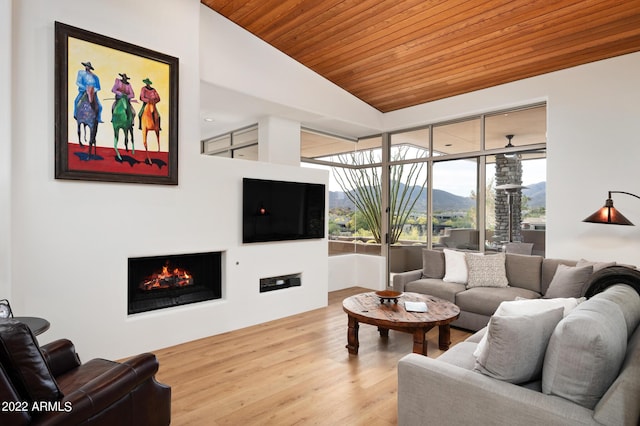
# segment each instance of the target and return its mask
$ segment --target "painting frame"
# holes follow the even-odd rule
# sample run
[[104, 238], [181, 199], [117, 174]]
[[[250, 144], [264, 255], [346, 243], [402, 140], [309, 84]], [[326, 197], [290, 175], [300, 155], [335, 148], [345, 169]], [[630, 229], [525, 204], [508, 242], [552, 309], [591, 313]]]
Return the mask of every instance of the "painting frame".
[[[178, 134], [179, 58], [55, 21], [55, 178], [60, 179], [170, 185], [178, 185]], [[126, 111], [128, 129], [116, 128], [117, 121], [116, 102], [122, 97], [127, 97], [130, 106]], [[86, 101], [92, 98], [93, 104], [86, 110], [94, 112], [89, 124], [83, 123], [75, 116], [82, 93]], [[97, 77], [97, 85], [81, 92], [79, 81], [81, 72]], [[143, 102], [142, 91], [146, 88], [155, 91], [150, 78], [160, 83], [160, 88], [156, 93], [158, 101]], [[156, 128], [143, 127], [143, 110], [151, 111]], [[130, 92], [134, 97], [117, 92], [118, 79], [130, 87]], [[100, 75], [96, 61], [100, 61], [103, 69], [111, 69], [110, 75]], [[131, 151], [127, 142], [123, 147], [120, 138], [127, 140], [130, 133]], [[149, 146], [141, 147], [139, 138], [146, 134], [144, 140]], [[77, 139], [70, 129], [77, 124]], [[135, 69], [131, 78], [127, 74], [127, 69]], [[109, 78], [113, 78], [114, 84], [111, 94]], [[94, 54], [95, 74], [91, 60]], [[84, 116], [78, 108], [78, 118]], [[136, 135], [138, 144], [137, 151], [135, 146]], [[78, 77], [73, 73], [78, 69]], [[137, 102], [142, 100], [142, 108]]]

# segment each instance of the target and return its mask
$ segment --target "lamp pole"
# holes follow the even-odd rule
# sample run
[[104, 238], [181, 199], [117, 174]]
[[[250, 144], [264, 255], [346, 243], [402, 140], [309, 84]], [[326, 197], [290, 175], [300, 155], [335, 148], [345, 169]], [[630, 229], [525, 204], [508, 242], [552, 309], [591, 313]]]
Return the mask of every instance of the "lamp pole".
[[512, 212], [512, 194], [519, 190], [528, 187], [518, 184], [504, 184], [496, 186], [496, 190], [505, 190], [507, 195], [508, 215], [508, 231], [507, 242], [512, 242], [512, 229], [513, 225]]

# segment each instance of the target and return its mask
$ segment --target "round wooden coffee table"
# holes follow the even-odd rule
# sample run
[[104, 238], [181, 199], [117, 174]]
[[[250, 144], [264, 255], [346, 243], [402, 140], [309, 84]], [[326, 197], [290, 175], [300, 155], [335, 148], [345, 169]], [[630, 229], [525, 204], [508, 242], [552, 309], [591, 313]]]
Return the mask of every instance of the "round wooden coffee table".
[[[389, 329], [413, 334], [413, 352], [427, 356], [427, 341], [424, 335], [435, 326], [439, 326], [439, 349], [444, 350], [449, 349], [450, 341], [450, 323], [459, 317], [460, 310], [455, 304], [432, 296], [416, 293], [405, 292], [399, 298], [397, 303], [390, 301], [382, 303], [379, 297], [373, 291], [352, 296], [343, 301], [343, 310], [348, 314], [348, 331], [346, 347], [350, 354], [357, 354], [359, 346], [358, 333], [360, 322], [377, 326], [381, 336], [387, 337]], [[405, 301], [425, 302], [428, 308], [428, 312], [408, 312], [405, 308]]]

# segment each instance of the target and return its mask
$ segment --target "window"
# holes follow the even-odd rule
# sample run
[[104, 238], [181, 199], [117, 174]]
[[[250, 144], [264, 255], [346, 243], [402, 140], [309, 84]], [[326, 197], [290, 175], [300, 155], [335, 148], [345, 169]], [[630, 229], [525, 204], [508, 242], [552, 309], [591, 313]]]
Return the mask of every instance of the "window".
[[430, 147], [430, 128], [425, 128], [410, 130], [391, 134], [390, 139], [391, 144], [390, 155], [391, 158], [414, 159], [429, 157]]
[[229, 133], [201, 141], [201, 152], [206, 155], [212, 155], [230, 158], [240, 158], [254, 161], [258, 161], [258, 127], [257, 124], [245, 128], [239, 129]]
[[481, 118], [472, 118], [449, 123], [433, 125], [433, 148], [434, 156], [452, 154], [460, 154], [476, 152], [480, 151], [482, 134], [481, 129]]
[[323, 134], [303, 129], [301, 136], [301, 153], [303, 164], [308, 167], [324, 168], [330, 171], [329, 198], [329, 255], [335, 255], [349, 253], [362, 253], [379, 255], [381, 251], [381, 223], [382, 190], [382, 139], [380, 135], [354, 140], [332, 135]]
[[[420, 250], [425, 247], [487, 251], [504, 250], [506, 242], [533, 243], [533, 254], [544, 254], [546, 172], [546, 103], [502, 111], [365, 138], [355, 141], [330, 135], [302, 134], [302, 161], [310, 166], [330, 168], [329, 210], [330, 254], [349, 252], [384, 253], [379, 246], [388, 241], [390, 272], [396, 272], [419, 268], [421, 264]], [[335, 243], [347, 244], [348, 249], [334, 250]], [[381, 223], [388, 205], [388, 225]], [[502, 185], [517, 186], [513, 192], [507, 192]], [[389, 158], [384, 158], [383, 153], [388, 145]], [[388, 191], [388, 204], [385, 203], [384, 191]]]
[[472, 250], [479, 250], [479, 237], [477, 223], [478, 218], [477, 213], [477, 173], [478, 167], [476, 158], [436, 162], [433, 166], [433, 185], [432, 198], [433, 202], [432, 226], [433, 232], [432, 247]]

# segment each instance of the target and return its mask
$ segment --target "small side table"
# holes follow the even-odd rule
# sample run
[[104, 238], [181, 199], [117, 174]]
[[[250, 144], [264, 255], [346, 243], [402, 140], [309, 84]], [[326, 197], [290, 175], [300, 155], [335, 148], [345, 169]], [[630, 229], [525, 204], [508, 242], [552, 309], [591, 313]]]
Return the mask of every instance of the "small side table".
[[29, 317], [17, 316], [12, 319], [17, 320], [27, 325], [35, 336], [39, 335], [47, 331], [50, 327], [50, 323], [45, 319], [37, 317]]

